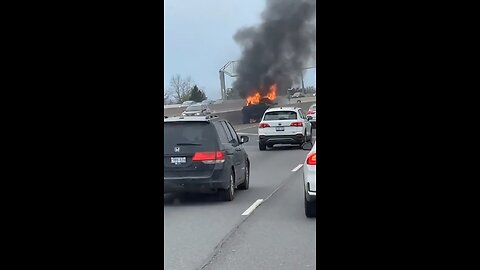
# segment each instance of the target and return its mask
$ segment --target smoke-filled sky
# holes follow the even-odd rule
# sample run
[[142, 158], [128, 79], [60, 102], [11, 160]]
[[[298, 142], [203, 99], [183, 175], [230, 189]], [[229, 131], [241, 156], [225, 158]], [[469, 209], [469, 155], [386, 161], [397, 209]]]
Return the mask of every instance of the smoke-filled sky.
[[[168, 89], [170, 79], [174, 74], [179, 74], [183, 77], [190, 76], [199, 86], [204, 88], [209, 99], [220, 99], [219, 69], [230, 60], [237, 60], [241, 58], [242, 47], [234, 40], [234, 36], [242, 28], [259, 26], [262, 21], [261, 15], [266, 5], [265, 0], [169, 0], [165, 0], [164, 60], [164, 74], [165, 78], [164, 85]], [[305, 86], [314, 85], [316, 80], [314, 70], [309, 70], [305, 76]], [[234, 80], [226, 76], [227, 87], [231, 87]]]
[[300, 72], [307, 67], [315, 53], [316, 30], [315, 19], [316, 13], [315, 0], [267, 0], [267, 5], [261, 17], [262, 21], [260, 25], [241, 29], [235, 35], [235, 40], [242, 45], [242, 54], [238, 66], [238, 79], [233, 83], [233, 88], [239, 90], [242, 98], [259, 91], [264, 97], [268, 92], [269, 87], [276, 82], [280, 93], [286, 93], [287, 89], [300, 82]]

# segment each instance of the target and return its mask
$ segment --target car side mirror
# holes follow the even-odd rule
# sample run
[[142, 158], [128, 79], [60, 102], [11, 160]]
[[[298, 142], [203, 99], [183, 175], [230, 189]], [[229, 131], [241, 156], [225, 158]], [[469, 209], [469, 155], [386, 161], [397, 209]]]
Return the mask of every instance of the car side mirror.
[[313, 144], [311, 142], [307, 142], [303, 144], [302, 147], [303, 150], [311, 150], [313, 148]]
[[249, 137], [247, 136], [242, 135], [240, 139], [241, 143], [241, 144], [245, 143], [249, 141]]

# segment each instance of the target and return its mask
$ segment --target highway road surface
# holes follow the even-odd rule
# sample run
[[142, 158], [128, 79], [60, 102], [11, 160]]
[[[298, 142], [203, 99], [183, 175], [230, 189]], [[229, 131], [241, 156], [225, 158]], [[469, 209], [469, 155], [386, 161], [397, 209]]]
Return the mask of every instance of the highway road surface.
[[[200, 269], [223, 270], [239, 270], [250, 269], [254, 270], [283, 269], [316, 269], [316, 219], [307, 219], [304, 212], [302, 167], [301, 168], [308, 151], [288, 146], [277, 146], [266, 151], [258, 151], [257, 124], [235, 126], [239, 135], [247, 135], [251, 139], [244, 146], [249, 155], [251, 166], [250, 189], [245, 191], [236, 190], [235, 199], [230, 202], [218, 202], [216, 195], [188, 195], [164, 194], [164, 270], [189, 270]], [[317, 134], [314, 129], [314, 141]]]

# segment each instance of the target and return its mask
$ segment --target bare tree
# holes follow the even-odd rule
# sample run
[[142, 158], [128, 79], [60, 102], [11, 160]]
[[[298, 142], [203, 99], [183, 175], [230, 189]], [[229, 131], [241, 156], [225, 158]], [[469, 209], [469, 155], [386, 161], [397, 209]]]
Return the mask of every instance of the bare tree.
[[170, 90], [173, 96], [177, 103], [181, 103], [189, 99], [191, 90], [193, 87], [194, 83], [190, 76], [185, 79], [182, 79], [180, 75], [176, 75], [172, 76], [171, 80], [170, 81]]
[[168, 104], [168, 103], [170, 96], [170, 91], [163, 90], [164, 94], [164, 105]]

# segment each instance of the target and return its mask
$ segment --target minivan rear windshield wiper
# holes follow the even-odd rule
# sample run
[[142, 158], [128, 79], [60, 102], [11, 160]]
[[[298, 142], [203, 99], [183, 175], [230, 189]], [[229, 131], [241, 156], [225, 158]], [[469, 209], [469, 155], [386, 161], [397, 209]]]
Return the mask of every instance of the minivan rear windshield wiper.
[[176, 145], [201, 145], [203, 144], [195, 143], [176, 143]]

